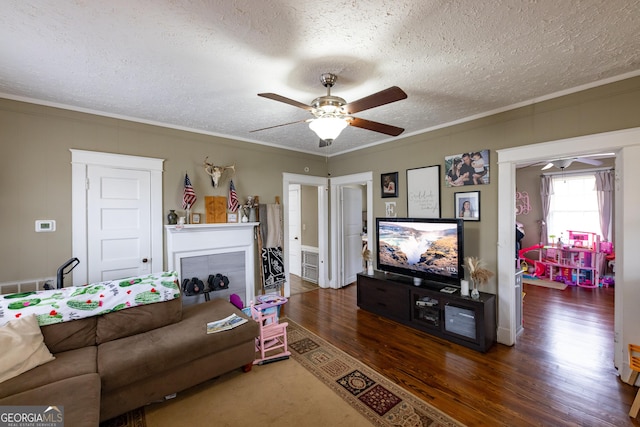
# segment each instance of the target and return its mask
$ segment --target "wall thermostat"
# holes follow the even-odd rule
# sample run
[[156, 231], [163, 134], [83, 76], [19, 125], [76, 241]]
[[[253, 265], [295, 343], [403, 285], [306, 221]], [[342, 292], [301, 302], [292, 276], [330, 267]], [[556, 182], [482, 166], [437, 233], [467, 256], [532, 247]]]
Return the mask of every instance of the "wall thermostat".
[[52, 232], [56, 230], [56, 221], [54, 220], [36, 220], [35, 223], [35, 231], [38, 232]]

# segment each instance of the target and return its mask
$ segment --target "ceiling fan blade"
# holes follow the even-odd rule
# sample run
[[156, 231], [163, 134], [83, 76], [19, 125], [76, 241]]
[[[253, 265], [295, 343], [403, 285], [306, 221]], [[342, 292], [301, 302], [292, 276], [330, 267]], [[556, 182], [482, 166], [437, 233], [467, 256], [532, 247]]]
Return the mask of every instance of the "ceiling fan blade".
[[266, 130], [288, 125], [300, 123], [307, 122], [307, 119], [303, 120], [300, 120], [292, 122], [286, 123], [281, 124], [267, 127], [253, 130], [249, 131], [251, 133]]
[[596, 159], [592, 159], [584, 157], [579, 157], [575, 159], [575, 161], [596, 166], [602, 165], [602, 161]]
[[399, 136], [405, 129], [385, 124], [364, 119], [352, 117], [348, 122], [350, 126], [358, 127], [361, 128], [393, 136]]
[[407, 98], [407, 94], [403, 90], [396, 86], [394, 86], [381, 91], [355, 101], [349, 103], [344, 106], [345, 111], [349, 114], [352, 114], [372, 108], [401, 100]]
[[549, 163], [547, 163], [543, 168], [542, 166], [541, 170], [545, 170], [549, 169], [555, 165], [551, 162]]
[[258, 96], [264, 97], [270, 99], [288, 104], [311, 112], [312, 107], [295, 100], [277, 94], [271, 93], [259, 93]]

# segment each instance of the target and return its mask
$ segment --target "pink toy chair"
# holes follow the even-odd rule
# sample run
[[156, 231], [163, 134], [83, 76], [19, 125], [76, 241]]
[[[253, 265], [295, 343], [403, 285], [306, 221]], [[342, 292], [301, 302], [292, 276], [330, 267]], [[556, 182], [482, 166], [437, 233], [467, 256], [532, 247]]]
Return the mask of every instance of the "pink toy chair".
[[251, 301], [251, 316], [260, 325], [260, 335], [255, 339], [256, 345], [256, 351], [260, 353], [260, 357], [254, 360], [253, 364], [261, 364], [278, 359], [287, 358], [291, 354], [288, 350], [287, 337], [287, 322], [279, 323], [277, 317], [277, 312], [266, 313], [261, 310], [259, 306], [255, 306]]

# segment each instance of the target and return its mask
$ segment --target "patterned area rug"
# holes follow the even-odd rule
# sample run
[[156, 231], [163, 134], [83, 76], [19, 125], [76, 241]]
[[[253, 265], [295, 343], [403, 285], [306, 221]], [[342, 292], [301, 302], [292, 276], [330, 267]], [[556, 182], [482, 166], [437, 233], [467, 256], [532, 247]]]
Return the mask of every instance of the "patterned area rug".
[[107, 421], [100, 423], [100, 427], [146, 427], [144, 408], [139, 408], [134, 410], [116, 417]]
[[294, 322], [288, 319], [289, 324], [288, 331], [289, 346], [293, 358], [327, 385], [351, 405], [370, 420], [373, 425], [382, 426], [462, 426], [462, 424], [403, 389], [385, 377]]
[[[289, 319], [282, 319], [289, 323], [288, 331], [289, 349], [294, 360], [334, 393], [373, 425], [385, 427], [394, 426], [427, 426], [431, 427], [450, 426], [459, 427], [463, 425], [405, 390], [375, 371]], [[145, 421], [144, 407], [102, 423], [100, 427], [146, 427], [155, 424], [150, 421]], [[256, 412], [257, 419], [252, 422], [248, 407], [245, 412], [247, 425], [271, 425]], [[224, 385], [213, 382], [212, 387], [222, 387], [222, 391], [226, 390]], [[255, 369], [266, 368], [274, 365], [268, 364], [263, 367], [258, 365]], [[237, 384], [238, 378], [230, 380], [229, 384]], [[280, 367], [286, 367], [285, 362], [277, 362]], [[224, 421], [218, 417], [217, 421], [225, 426]], [[172, 414], [175, 410], [168, 409]], [[254, 406], [260, 403], [253, 402]], [[181, 415], [177, 410], [176, 415]]]

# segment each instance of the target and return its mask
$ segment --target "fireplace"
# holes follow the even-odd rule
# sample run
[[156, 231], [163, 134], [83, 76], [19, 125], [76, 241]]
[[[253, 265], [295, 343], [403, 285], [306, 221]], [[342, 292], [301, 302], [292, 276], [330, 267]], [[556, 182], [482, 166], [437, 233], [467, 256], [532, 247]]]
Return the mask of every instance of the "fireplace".
[[[255, 227], [260, 224], [258, 222], [246, 223], [198, 224], [180, 226], [176, 225], [165, 225], [168, 269], [177, 271], [181, 284], [184, 279], [196, 277], [206, 282], [208, 275], [219, 273], [229, 278], [229, 290], [210, 292], [211, 298], [227, 298], [232, 293], [238, 293], [243, 299], [246, 306], [256, 296], [255, 282], [255, 258], [256, 254], [255, 237]], [[202, 294], [197, 296], [184, 298], [190, 303], [204, 301]]]

